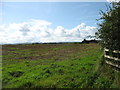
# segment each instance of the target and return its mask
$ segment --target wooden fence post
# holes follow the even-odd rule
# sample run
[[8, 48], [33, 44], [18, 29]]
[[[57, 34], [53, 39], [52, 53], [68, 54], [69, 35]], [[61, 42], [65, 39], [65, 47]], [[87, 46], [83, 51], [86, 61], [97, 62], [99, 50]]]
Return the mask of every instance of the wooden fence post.
[[119, 70], [120, 72], [120, 51], [116, 50], [113, 50], [111, 55], [110, 53], [110, 50], [105, 48], [104, 47], [104, 52], [105, 62], [117, 70]]

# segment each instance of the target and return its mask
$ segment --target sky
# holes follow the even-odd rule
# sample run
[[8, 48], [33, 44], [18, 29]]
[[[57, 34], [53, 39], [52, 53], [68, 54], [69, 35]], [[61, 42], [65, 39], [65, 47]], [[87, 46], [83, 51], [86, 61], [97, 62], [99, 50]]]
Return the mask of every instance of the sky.
[[3, 23], [18, 23], [27, 21], [31, 19], [44, 20], [48, 21], [53, 23], [52, 27], [54, 28], [60, 25], [66, 28], [70, 29], [77, 25], [81, 23], [86, 23], [87, 25], [94, 26], [96, 25], [96, 19], [99, 18], [99, 10], [104, 10], [105, 8], [105, 3], [99, 2], [74, 2], [76, 3], [70, 2], [56, 2], [58, 3], [52, 2], [53, 3], [49, 2], [48, 3], [46, 2], [18, 2], [16, 3], [11, 2], [7, 3], [3, 3], [3, 15], [4, 15], [3, 19]]
[[5, 3], [0, 3], [1, 6], [0, 13], [1, 18], [0, 19], [1, 20], [0, 25], [0, 44], [10, 44], [23, 43], [46, 42], [80, 42], [84, 39], [88, 37], [90, 35], [94, 35], [97, 30], [97, 25], [98, 21], [96, 19], [100, 18], [99, 11], [100, 13], [100, 10], [106, 11], [106, 7], [105, 4], [109, 4], [106, 2], [3, 2]]

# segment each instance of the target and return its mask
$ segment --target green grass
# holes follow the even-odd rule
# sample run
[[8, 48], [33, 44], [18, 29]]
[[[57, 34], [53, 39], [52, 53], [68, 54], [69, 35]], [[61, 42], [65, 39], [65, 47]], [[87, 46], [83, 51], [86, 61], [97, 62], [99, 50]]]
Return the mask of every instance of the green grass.
[[101, 59], [101, 60], [99, 64], [99, 67], [97, 73], [99, 75], [96, 79], [94, 83], [93, 87], [98, 88], [120, 88], [120, 72], [116, 71], [114, 71], [116, 70], [112, 68], [114, 67], [109, 66], [111, 65], [106, 64], [104, 60], [106, 59], [102, 58]]
[[3, 48], [3, 57], [2, 78], [3, 88], [95, 88], [102, 88], [107, 87], [105, 88], [112, 87], [118, 87], [115, 80], [116, 80], [114, 76], [115, 72], [111, 70], [108, 70], [111, 72], [105, 71], [109, 69], [110, 68], [105, 69], [106, 65], [101, 66], [101, 60], [103, 52], [100, 50], [100, 46], [97, 44], [33, 44], [35, 45], [29, 44], [31, 45], [4, 45]]

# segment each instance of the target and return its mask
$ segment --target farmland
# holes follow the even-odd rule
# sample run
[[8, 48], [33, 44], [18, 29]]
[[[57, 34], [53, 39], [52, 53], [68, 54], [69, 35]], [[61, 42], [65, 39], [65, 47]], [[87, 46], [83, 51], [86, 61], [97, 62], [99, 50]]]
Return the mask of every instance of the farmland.
[[99, 44], [71, 44], [67, 43], [69, 44], [31, 44], [11, 45], [3, 45], [2, 48], [2, 67], [2, 82], [3, 88], [103, 88], [116, 87], [120, 86], [116, 84], [117, 82], [114, 75], [116, 74], [110, 67], [104, 64], [104, 61], [102, 61], [102, 57], [103, 53]]

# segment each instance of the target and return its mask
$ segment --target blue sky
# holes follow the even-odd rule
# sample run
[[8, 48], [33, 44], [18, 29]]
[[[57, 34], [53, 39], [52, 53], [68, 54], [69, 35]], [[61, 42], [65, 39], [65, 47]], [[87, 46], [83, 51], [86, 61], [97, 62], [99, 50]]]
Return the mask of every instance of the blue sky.
[[94, 36], [96, 31], [97, 31], [97, 27], [96, 23], [97, 23], [96, 19], [100, 18], [99, 11], [100, 13], [100, 10], [106, 11], [106, 6], [104, 5], [108, 2], [3, 2], [2, 5], [2, 14], [1, 13], [3, 22], [1, 23], [0, 24], [0, 44], [6, 44], [23, 43], [30, 42], [28, 43], [35, 42], [80, 42], [88, 36], [90, 35]]
[[96, 23], [97, 22], [96, 19], [99, 18], [99, 10], [105, 10], [105, 2], [74, 2], [76, 3], [70, 2], [51, 2], [44, 2], [46, 3], [38, 2], [18, 2], [14, 3], [12, 2], [8, 2], [3, 4], [3, 10], [4, 16], [3, 22], [6, 23], [18, 23], [22, 22], [27, 21], [30, 19], [36, 19], [45, 20], [53, 23], [52, 26], [52, 27], [56, 28], [55, 27], [60, 25], [66, 28], [70, 29], [77, 25], [81, 23], [85, 23], [90, 26], [96, 26], [95, 22]]

